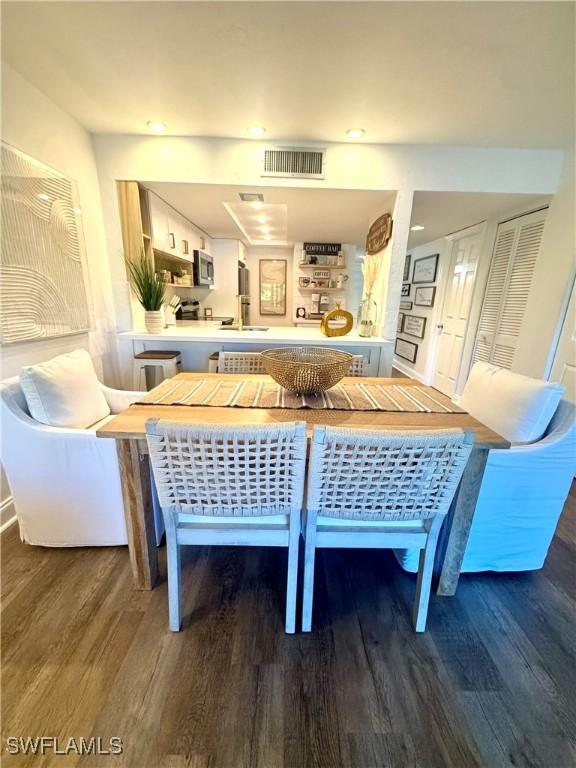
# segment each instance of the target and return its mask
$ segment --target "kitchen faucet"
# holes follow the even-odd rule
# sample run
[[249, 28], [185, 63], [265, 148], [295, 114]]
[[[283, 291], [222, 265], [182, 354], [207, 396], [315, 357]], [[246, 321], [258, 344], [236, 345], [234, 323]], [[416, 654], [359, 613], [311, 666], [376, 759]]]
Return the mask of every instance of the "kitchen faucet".
[[249, 297], [245, 295], [239, 294], [237, 297], [237, 316], [238, 314], [237, 328], [239, 332], [243, 330], [242, 300]]

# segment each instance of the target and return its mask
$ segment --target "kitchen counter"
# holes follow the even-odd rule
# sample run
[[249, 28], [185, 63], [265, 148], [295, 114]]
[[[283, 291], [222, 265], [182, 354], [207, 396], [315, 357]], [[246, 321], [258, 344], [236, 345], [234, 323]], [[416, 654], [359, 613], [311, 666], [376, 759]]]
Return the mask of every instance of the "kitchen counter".
[[299, 328], [288, 326], [275, 327], [271, 325], [267, 331], [241, 331], [229, 330], [213, 322], [208, 324], [192, 322], [168, 328], [157, 334], [151, 334], [144, 330], [119, 333], [119, 337], [143, 342], [164, 341], [170, 341], [247, 343], [261, 345], [288, 344], [298, 344], [328, 346], [362, 346], [373, 347], [380, 344], [393, 342], [377, 337], [363, 338], [353, 331], [345, 336], [333, 337], [327, 337], [317, 328]]
[[144, 329], [118, 333], [118, 346], [124, 384], [127, 388], [133, 388], [132, 375], [133, 359], [135, 354], [151, 349], [181, 351], [183, 370], [195, 372], [208, 371], [210, 356], [221, 351], [260, 351], [270, 347], [303, 345], [333, 347], [344, 349], [352, 354], [363, 354], [366, 375], [377, 376], [391, 376], [394, 342], [380, 337], [363, 338], [354, 332], [338, 337], [325, 337], [318, 327], [271, 326], [265, 331], [236, 331], [212, 322], [185, 321], [153, 335]]

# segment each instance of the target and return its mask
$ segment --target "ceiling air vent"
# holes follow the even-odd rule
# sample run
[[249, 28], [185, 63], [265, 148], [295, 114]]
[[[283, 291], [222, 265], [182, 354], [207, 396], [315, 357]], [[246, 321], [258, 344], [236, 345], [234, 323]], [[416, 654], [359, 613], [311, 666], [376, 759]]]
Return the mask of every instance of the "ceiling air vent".
[[240, 199], [244, 202], [264, 202], [264, 195], [260, 193], [249, 193], [243, 192], [239, 194]]
[[324, 166], [325, 150], [292, 148], [283, 147], [264, 151], [264, 171], [262, 177], [291, 177], [315, 179], [324, 179]]

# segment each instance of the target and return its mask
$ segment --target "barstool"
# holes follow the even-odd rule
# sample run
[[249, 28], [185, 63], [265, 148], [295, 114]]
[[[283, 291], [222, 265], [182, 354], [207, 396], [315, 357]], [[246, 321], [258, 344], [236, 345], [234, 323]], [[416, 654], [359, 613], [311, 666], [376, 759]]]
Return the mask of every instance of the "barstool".
[[218, 369], [219, 353], [215, 352], [210, 354], [208, 360], [208, 373], [217, 373]]
[[157, 385], [166, 378], [173, 377], [182, 371], [181, 353], [179, 351], [159, 350], [146, 350], [134, 356], [134, 369], [133, 374], [134, 388], [140, 391], [150, 389]]

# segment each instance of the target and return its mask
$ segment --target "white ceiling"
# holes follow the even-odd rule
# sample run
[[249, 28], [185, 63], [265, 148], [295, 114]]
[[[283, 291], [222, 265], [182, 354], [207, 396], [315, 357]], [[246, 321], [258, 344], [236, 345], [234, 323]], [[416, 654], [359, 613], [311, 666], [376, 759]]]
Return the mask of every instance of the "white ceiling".
[[414, 196], [411, 220], [411, 225], [424, 225], [424, 231], [410, 232], [409, 248], [430, 242], [444, 236], [489, 219], [503, 219], [529, 210], [549, 201], [550, 197], [541, 195], [449, 192], [445, 193], [431, 192], [416, 192]]
[[[370, 221], [379, 214], [393, 211], [396, 193], [388, 191], [374, 191], [296, 188], [254, 187], [143, 181], [144, 186], [152, 190], [213, 237], [248, 239], [223, 204], [240, 205], [239, 192], [258, 192], [264, 195], [265, 210], [275, 210], [266, 205], [284, 206], [287, 216], [285, 223], [283, 216], [274, 214], [273, 218], [282, 232], [282, 242], [292, 243], [302, 241], [335, 242], [356, 244], [360, 247], [364, 246]], [[242, 217], [244, 226], [247, 220]]]
[[570, 2], [238, 2], [2, 2], [3, 56], [21, 73], [93, 132], [143, 133], [148, 120], [163, 120], [173, 134], [245, 137], [247, 126], [264, 125], [267, 139], [342, 141], [347, 128], [365, 127], [365, 141], [378, 142], [527, 147], [563, 147], [573, 140], [574, 72], [574, 4]]

